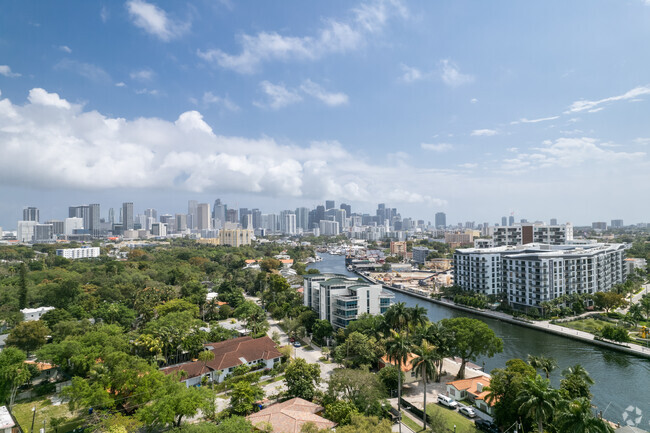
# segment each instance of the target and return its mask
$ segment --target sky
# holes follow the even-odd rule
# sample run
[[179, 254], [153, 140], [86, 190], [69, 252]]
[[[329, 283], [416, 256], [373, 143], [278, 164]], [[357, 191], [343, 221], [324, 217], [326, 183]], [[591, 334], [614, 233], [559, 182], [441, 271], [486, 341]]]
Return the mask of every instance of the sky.
[[69, 204], [101, 203], [103, 217], [126, 201], [134, 201], [136, 214], [151, 206], [161, 213], [186, 212], [189, 198], [212, 203], [219, 197], [232, 207], [260, 208], [264, 213], [320, 204], [326, 199], [352, 204], [354, 211], [374, 213], [378, 202], [397, 209], [404, 215], [432, 222], [435, 212], [447, 212], [447, 222], [500, 222], [501, 216], [547, 221], [552, 218], [578, 225], [621, 218], [628, 224], [650, 221], [648, 202], [650, 191], [650, 0], [502, 1], [329, 1], [325, 2], [173, 1], [7, 1], [0, 3], [0, 227], [13, 228], [26, 205], [41, 208], [41, 220], [66, 217]]

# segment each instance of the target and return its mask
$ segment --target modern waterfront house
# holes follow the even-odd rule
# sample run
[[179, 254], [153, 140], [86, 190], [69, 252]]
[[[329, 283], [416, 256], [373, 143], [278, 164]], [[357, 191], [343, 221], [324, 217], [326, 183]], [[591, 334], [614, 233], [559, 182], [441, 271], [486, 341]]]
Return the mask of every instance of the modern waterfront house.
[[384, 313], [391, 305], [394, 295], [383, 290], [381, 284], [369, 284], [358, 279], [346, 277], [342, 275], [327, 274], [307, 275], [304, 280], [304, 305], [309, 307], [316, 312], [321, 320], [328, 320], [334, 328], [344, 328], [352, 321], [357, 319], [362, 314], [367, 313], [375, 315]]

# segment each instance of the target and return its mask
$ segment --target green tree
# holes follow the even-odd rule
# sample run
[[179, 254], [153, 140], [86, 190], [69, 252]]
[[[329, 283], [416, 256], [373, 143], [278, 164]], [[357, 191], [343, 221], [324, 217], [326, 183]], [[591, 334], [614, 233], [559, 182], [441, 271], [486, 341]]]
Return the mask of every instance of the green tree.
[[550, 373], [558, 367], [557, 361], [553, 358], [542, 355], [538, 356], [532, 355], [529, 354], [527, 359], [529, 364], [537, 370], [540, 370], [544, 372], [547, 379], [549, 379]]
[[[396, 366], [391, 365], [387, 365], [379, 371], [377, 375], [391, 397], [393, 391], [397, 391], [398, 387], [404, 380], [404, 373], [399, 371]], [[402, 377], [398, 377], [398, 372], [399, 374]]]
[[[386, 350], [388, 358], [392, 363], [397, 365], [398, 370], [402, 372], [402, 367], [406, 362], [411, 351], [411, 344], [407, 337], [404, 334], [391, 330], [391, 336], [386, 343]], [[398, 375], [398, 410], [401, 420], [401, 375]]]
[[344, 343], [336, 347], [334, 354], [334, 359], [339, 363], [351, 368], [358, 368], [364, 365], [369, 366], [374, 365], [382, 354], [383, 350], [377, 343], [374, 337], [369, 337], [358, 332], [350, 333]]
[[326, 320], [316, 320], [313, 326], [313, 336], [319, 343], [323, 344], [325, 338], [331, 337], [333, 332], [333, 328], [330, 322]]
[[538, 375], [534, 378], [526, 378], [515, 402], [518, 405], [520, 414], [527, 417], [538, 425], [538, 433], [544, 433], [544, 423], [551, 418], [560, 399], [558, 391], [552, 388], [549, 380]]
[[172, 425], [177, 427], [181, 425], [183, 417], [190, 417], [196, 415], [200, 409], [206, 416], [214, 412], [214, 394], [210, 389], [203, 387], [188, 387], [182, 382], [178, 381], [178, 377], [172, 375], [165, 378], [163, 386], [157, 389], [152, 398], [152, 402], [140, 408], [137, 413], [138, 418], [144, 422], [149, 427]]
[[[426, 408], [427, 382], [432, 375], [435, 377], [437, 370], [436, 363], [440, 358], [436, 348], [425, 340], [420, 345], [413, 348], [413, 352], [414, 356], [411, 362], [413, 369], [418, 376], [422, 377], [424, 390], [423, 399], [423, 407]], [[426, 430], [426, 415], [423, 415], [423, 429]]]
[[646, 320], [650, 320], [650, 296], [648, 295], [644, 295], [640, 301], [640, 303], [645, 314]]
[[326, 406], [325, 410], [324, 417], [340, 425], [340, 426], [348, 424], [351, 422], [351, 417], [358, 414], [358, 410], [356, 406], [351, 401], [343, 400], [336, 400]]
[[377, 433], [391, 433], [391, 423], [386, 419], [381, 419], [375, 416], [369, 416], [355, 415], [351, 417], [351, 422], [350, 424], [337, 429], [337, 433], [366, 433], [370, 432]]
[[316, 364], [308, 364], [303, 358], [296, 358], [290, 362], [285, 371], [285, 381], [287, 388], [287, 395], [290, 397], [299, 397], [311, 401], [313, 398], [316, 387], [320, 382], [320, 365]]
[[[252, 423], [245, 418], [241, 416], [231, 416], [221, 421], [218, 425], [217, 424], [215, 431], [210, 433], [252, 433], [254, 430]], [[190, 433], [195, 433], [193, 432], [187, 432]]]
[[27, 276], [27, 268], [24, 262], [21, 262], [19, 270], [19, 308], [23, 309], [27, 308], [28, 302], [27, 295], [28, 297]]
[[561, 432], [566, 433], [613, 433], [614, 429], [605, 421], [594, 416], [592, 412], [590, 400], [585, 397], [563, 402], [559, 406], [560, 409], [556, 415], [555, 427]]
[[439, 381], [442, 375], [443, 359], [451, 354], [450, 352], [453, 340], [453, 333], [447, 328], [440, 323], [436, 322], [429, 322], [422, 326], [418, 327], [414, 335], [414, 340], [416, 344], [421, 344], [423, 340], [431, 343], [436, 349], [440, 358], [436, 363], [439, 372], [434, 376], [436, 381]]
[[607, 292], [597, 292], [593, 295], [594, 303], [595, 307], [601, 308], [608, 312], [612, 309], [615, 309], [625, 304], [625, 295], [617, 293], [613, 291]]
[[334, 370], [330, 377], [326, 394], [323, 400], [326, 406], [340, 400], [351, 402], [361, 414], [382, 416], [384, 411], [382, 406], [382, 402], [385, 396], [385, 390], [377, 375], [366, 370], [352, 369], [347, 369], [343, 368]]
[[400, 302], [390, 306], [384, 314], [385, 323], [388, 328], [400, 331], [406, 330], [410, 322], [410, 315], [409, 311], [404, 302]]
[[560, 389], [567, 399], [586, 398], [591, 399], [590, 386], [595, 383], [583, 366], [579, 364], [577, 364], [562, 371], [563, 378], [560, 382]]
[[489, 393], [485, 399], [494, 405], [496, 422], [502, 426], [510, 426], [519, 419], [518, 407], [515, 403], [518, 393], [523, 387], [524, 381], [528, 378], [534, 378], [536, 374], [535, 369], [521, 359], [512, 359], [507, 361], [505, 369], [495, 369], [491, 371], [491, 380], [490, 385], [486, 389]]
[[489, 327], [487, 324], [479, 320], [463, 317], [448, 319], [442, 319], [441, 324], [450, 331], [453, 336], [450, 349], [451, 354], [461, 358], [461, 364], [456, 379], [464, 379], [465, 365], [468, 360], [476, 360], [477, 356], [481, 355], [491, 357], [495, 354], [503, 351], [503, 343]]
[[261, 387], [252, 384], [244, 380], [234, 383], [230, 396], [230, 406], [232, 412], [238, 415], [248, 415], [253, 409], [253, 404], [264, 397], [264, 392]]
[[0, 402], [6, 403], [11, 407], [13, 406], [18, 388], [20, 386], [29, 381], [31, 377], [30, 370], [25, 363], [26, 357], [25, 353], [19, 349], [12, 347], [6, 347], [0, 354]]
[[8, 345], [15, 346], [29, 354], [45, 344], [47, 336], [51, 333], [45, 324], [39, 321], [30, 321], [20, 323], [10, 331], [6, 341]]

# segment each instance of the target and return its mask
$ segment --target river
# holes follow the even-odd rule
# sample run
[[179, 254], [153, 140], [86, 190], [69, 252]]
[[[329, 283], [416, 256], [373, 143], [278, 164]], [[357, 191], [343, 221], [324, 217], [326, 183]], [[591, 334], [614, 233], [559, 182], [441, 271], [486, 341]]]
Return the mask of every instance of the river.
[[[556, 359], [560, 368], [551, 374], [552, 383], [558, 388], [561, 377], [561, 370], [579, 363], [587, 370], [596, 383], [591, 388], [593, 395], [592, 402], [605, 418], [623, 425], [628, 421], [641, 419], [636, 426], [650, 431], [650, 360], [645, 359], [536, 330], [466, 313], [419, 299], [403, 293], [395, 292], [395, 302], [403, 302], [408, 306], [422, 305], [428, 309], [428, 316], [431, 321], [436, 321], [446, 318], [465, 316], [473, 317], [486, 322], [504, 342], [504, 351], [491, 358], [479, 359], [476, 364], [485, 366], [485, 371], [504, 367], [507, 360], [514, 358], [526, 359], [528, 354], [549, 356]], [[337, 273], [357, 277], [345, 268], [344, 256], [336, 255], [322, 254], [322, 261], [309, 265], [325, 273]], [[626, 412], [631, 406], [634, 413]]]

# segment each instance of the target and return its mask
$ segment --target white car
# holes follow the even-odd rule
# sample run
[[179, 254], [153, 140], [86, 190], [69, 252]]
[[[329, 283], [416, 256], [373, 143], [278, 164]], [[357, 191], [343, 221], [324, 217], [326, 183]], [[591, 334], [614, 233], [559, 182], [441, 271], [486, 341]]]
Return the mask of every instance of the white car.
[[439, 393], [437, 397], [438, 403], [439, 403], [450, 408], [455, 409], [458, 405], [458, 403], [453, 399], [447, 396], [440, 394]]
[[459, 409], [459, 411], [460, 413], [465, 415], [470, 418], [474, 418], [476, 415], [474, 411], [471, 407], [467, 406], [464, 406]]

